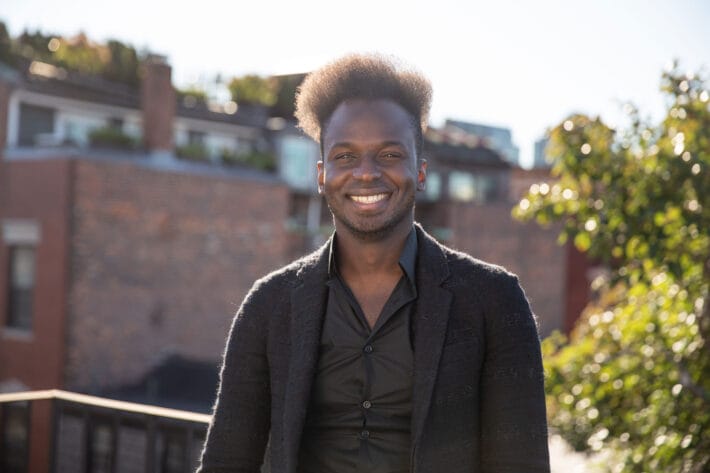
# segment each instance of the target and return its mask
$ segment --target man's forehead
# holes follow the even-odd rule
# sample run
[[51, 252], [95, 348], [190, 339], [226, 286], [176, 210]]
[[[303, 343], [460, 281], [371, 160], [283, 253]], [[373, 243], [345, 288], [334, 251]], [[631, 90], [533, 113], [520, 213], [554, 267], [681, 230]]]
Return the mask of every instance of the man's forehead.
[[387, 99], [365, 100], [358, 99], [341, 102], [336, 108], [327, 123], [322, 137], [324, 146], [330, 147], [337, 143], [346, 142], [400, 142], [404, 145], [414, 145], [415, 135], [411, 115], [401, 106], [395, 102]]

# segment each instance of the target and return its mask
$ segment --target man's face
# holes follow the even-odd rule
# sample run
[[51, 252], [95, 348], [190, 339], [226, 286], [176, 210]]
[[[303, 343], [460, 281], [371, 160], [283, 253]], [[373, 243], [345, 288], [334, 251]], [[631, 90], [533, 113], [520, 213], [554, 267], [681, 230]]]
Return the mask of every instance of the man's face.
[[412, 226], [415, 191], [424, 189], [426, 174], [426, 161], [417, 164], [415, 134], [411, 118], [404, 108], [389, 100], [354, 100], [341, 103], [332, 114], [322, 134], [323, 160], [318, 163], [318, 176], [319, 192], [323, 194], [334, 217], [337, 232], [348, 231], [360, 239], [375, 240], [388, 236], [395, 230], [408, 228]]

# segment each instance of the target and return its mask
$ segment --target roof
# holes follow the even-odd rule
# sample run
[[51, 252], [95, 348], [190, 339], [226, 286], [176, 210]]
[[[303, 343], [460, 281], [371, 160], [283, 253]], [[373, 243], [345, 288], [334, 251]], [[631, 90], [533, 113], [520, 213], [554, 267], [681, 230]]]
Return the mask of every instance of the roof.
[[[97, 75], [92, 75], [64, 69], [53, 65], [36, 61], [24, 61], [17, 68], [19, 79], [16, 85], [23, 89], [37, 93], [76, 100], [135, 109], [139, 110], [141, 106], [140, 88], [123, 83], [107, 80]], [[264, 127], [269, 112], [252, 107], [244, 106], [237, 109], [236, 113], [224, 113], [210, 109], [207, 104], [199, 102], [191, 106], [176, 98], [176, 116], [230, 124], [239, 126]]]
[[474, 165], [507, 169], [512, 166], [506, 161], [495, 151], [485, 146], [479, 144], [474, 146], [469, 146], [460, 144], [444, 143], [438, 143], [433, 141], [427, 140], [424, 147], [426, 154], [438, 160], [448, 162], [453, 162], [460, 164]]

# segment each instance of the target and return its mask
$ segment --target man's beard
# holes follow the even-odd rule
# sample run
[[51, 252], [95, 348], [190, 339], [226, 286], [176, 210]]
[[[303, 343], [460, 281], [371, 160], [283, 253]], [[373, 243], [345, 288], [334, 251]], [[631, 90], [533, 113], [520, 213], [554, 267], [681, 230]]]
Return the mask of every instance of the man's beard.
[[381, 240], [390, 235], [393, 230], [405, 219], [413, 214], [415, 203], [415, 198], [413, 193], [410, 198], [386, 220], [376, 227], [367, 228], [367, 225], [359, 225], [346, 217], [336, 205], [332, 205], [330, 199], [325, 195], [326, 202], [335, 222], [336, 220], [341, 223], [357, 238], [362, 241], [372, 242]]

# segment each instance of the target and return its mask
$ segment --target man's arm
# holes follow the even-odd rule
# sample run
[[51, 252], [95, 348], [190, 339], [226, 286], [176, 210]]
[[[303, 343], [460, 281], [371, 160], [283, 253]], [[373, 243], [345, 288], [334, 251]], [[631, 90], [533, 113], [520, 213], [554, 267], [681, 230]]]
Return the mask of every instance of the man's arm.
[[549, 472], [549, 460], [544, 389], [544, 376], [537, 327], [528, 303], [516, 277], [506, 274], [500, 274], [487, 297], [486, 306], [486, 351], [481, 381], [481, 416], [482, 420], [481, 443], [482, 470], [487, 473], [516, 473]]
[[257, 283], [246, 297], [234, 319], [227, 342], [220, 377], [219, 389], [211, 423], [207, 435], [198, 473], [259, 473], [269, 435], [270, 417], [270, 389], [268, 363], [266, 355], [267, 321], [269, 312], [266, 308], [266, 291]]

